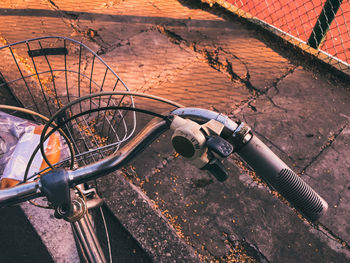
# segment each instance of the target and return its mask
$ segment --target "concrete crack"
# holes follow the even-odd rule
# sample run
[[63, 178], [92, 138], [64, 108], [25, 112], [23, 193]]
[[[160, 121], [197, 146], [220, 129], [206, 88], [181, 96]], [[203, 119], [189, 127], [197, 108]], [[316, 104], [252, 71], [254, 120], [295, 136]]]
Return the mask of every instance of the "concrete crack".
[[249, 100], [247, 103], [248, 107], [254, 111], [255, 112], [257, 112], [257, 110], [256, 106], [252, 105], [252, 104], [255, 100], [256, 99], [252, 100]]
[[227, 114], [228, 117], [235, 119], [239, 118], [237, 116], [241, 111], [247, 107], [251, 109], [252, 111], [257, 112], [258, 112], [258, 108], [257, 107], [253, 105], [256, 101], [256, 99], [260, 96], [254, 96], [245, 101], [242, 101], [242, 103], [230, 113]]
[[321, 147], [321, 149], [317, 155], [313, 157], [311, 161], [303, 168], [301, 173], [304, 174], [305, 172], [323, 153], [324, 152], [333, 145], [333, 144], [337, 138], [343, 131], [349, 123], [348, 122], [340, 128], [337, 132], [330, 136], [329, 136], [327, 141], [326, 144]]
[[[226, 61], [226, 65], [224, 65], [224, 67], [226, 66], [226, 70], [231, 78], [233, 79], [237, 79], [245, 85], [248, 89], [250, 91], [254, 94], [261, 94], [264, 92], [260, 90], [253, 85], [250, 80], [250, 73], [248, 65], [238, 57], [235, 55], [231, 54], [232, 57], [237, 60], [244, 66], [246, 71], [245, 75], [241, 76], [240, 76], [234, 72], [232, 64], [227, 58]], [[225, 53], [227, 52], [222, 51]]]
[[[198, 55], [212, 68], [224, 74], [233, 82], [239, 82], [245, 85], [249, 91], [253, 93], [254, 95], [263, 93], [251, 83], [250, 78], [250, 73], [247, 64], [243, 62], [240, 58], [235, 55], [229, 54], [220, 47], [214, 47], [210, 49], [206, 47], [202, 47], [199, 43], [189, 41], [183, 38], [179, 35], [163, 26], [157, 26], [158, 31], [163, 34], [167, 36], [170, 41], [175, 44], [180, 46], [182, 44], [194, 51]], [[235, 72], [233, 64], [227, 56], [229, 56], [243, 65], [245, 69], [245, 73], [241, 75]]]
[[96, 44], [100, 47], [98, 51], [97, 52], [98, 55], [105, 54], [111, 47], [111, 45], [110, 45], [104, 41], [100, 35], [99, 35], [97, 30], [90, 28], [84, 29], [80, 28], [77, 22], [79, 22], [79, 15], [73, 12], [66, 11], [62, 10], [61, 9], [55, 2], [51, 0], [47, 0], [52, 9], [56, 11], [61, 14], [61, 18], [64, 23], [73, 29], [74, 32], [88, 39]]
[[[276, 94], [279, 94], [278, 84], [297, 69], [297, 66], [293, 66], [295, 67], [292, 67], [284, 74], [279, 78], [276, 79], [272, 84], [272, 85], [265, 90], [261, 90], [257, 89], [252, 86], [251, 87], [255, 96], [251, 98], [247, 101], [238, 107], [232, 112], [231, 117], [233, 116], [234, 117], [246, 107], [250, 108], [252, 111], [257, 112], [258, 108], [251, 104], [253, 103], [259, 98], [264, 95], [265, 95], [268, 100], [270, 101], [273, 106], [288, 113], [288, 109], [282, 107], [274, 102], [273, 97], [268, 94], [269, 90], [273, 88], [276, 92]], [[242, 79], [242, 83], [243, 81], [248, 88], [250, 82], [249, 81], [250, 79], [249, 70], [246, 64], [242, 61], [240, 62], [246, 67], [247, 75], [246, 77]], [[240, 60], [239, 58], [235, 56], [238, 60]]]
[[[344, 193], [346, 193], [348, 189], [347, 183], [346, 182], [343, 186], [343, 189], [342, 190], [338, 192], [338, 198], [334, 206], [335, 208], [339, 207], [342, 200], [342, 198], [344, 195]], [[335, 210], [334, 212], [334, 216], [337, 215], [338, 210]], [[345, 180], [347, 179], [345, 178], [344, 178]]]
[[58, 5], [57, 6], [55, 2], [51, 0], [47, 0], [51, 7], [55, 10], [62, 14], [62, 16], [67, 18], [70, 19], [77, 20], [79, 17], [80, 16], [74, 13], [75, 12], [70, 12], [61, 10]]
[[[229, 53], [220, 47], [215, 47], [210, 48], [201, 46], [199, 43], [188, 41], [175, 32], [168, 29], [163, 26], [158, 26], [157, 28], [159, 32], [167, 36], [170, 41], [175, 44], [180, 46], [183, 45], [195, 52], [199, 58], [204, 60], [210, 67], [224, 74], [233, 82], [238, 82], [243, 84], [250, 92], [255, 97], [242, 103], [246, 105], [254, 111], [256, 112], [257, 108], [251, 103], [262, 95], [266, 95], [267, 98], [271, 103], [275, 107], [285, 112], [289, 111], [275, 102], [272, 97], [268, 95], [268, 91], [273, 87], [279, 94], [278, 84], [297, 69], [297, 66], [292, 66], [281, 76], [274, 81], [270, 87], [265, 90], [261, 90], [254, 86], [251, 80], [251, 74], [248, 65], [236, 55]], [[241, 65], [243, 65], [244, 73], [237, 73], [234, 68], [234, 60]], [[236, 109], [234, 115], [241, 111]]]
[[272, 88], [273, 88], [277, 91], [277, 95], [279, 93], [278, 84], [282, 81], [287, 77], [293, 73], [294, 73], [294, 71], [299, 67], [297, 66], [291, 66], [282, 76], [278, 78], [272, 83], [271, 87], [266, 90], [266, 92]]
[[275, 144], [270, 140], [262, 134], [258, 132], [255, 130], [254, 129], [254, 133], [256, 133], [259, 137], [264, 139], [265, 140], [279, 151], [285, 155], [286, 155], [290, 158], [293, 163], [294, 161], [288, 154], [288, 153], [283, 150], [278, 146]]
[[[225, 259], [225, 257], [222, 259], [228, 260], [232, 260], [234, 255], [235, 260], [240, 260], [236, 262], [250, 262], [269, 263], [268, 259], [261, 253], [257, 246], [251, 244], [244, 239], [233, 239], [232, 236], [225, 232], [224, 233], [227, 239], [226, 242], [231, 248], [230, 251], [231, 254], [227, 255]], [[230, 262], [232, 261], [227, 261]]]
[[344, 240], [331, 231], [330, 229], [321, 223], [316, 224], [318, 225], [313, 225], [313, 228], [318, 231], [324, 235], [328, 238], [336, 242], [342, 246], [342, 248], [347, 249], [349, 252], [350, 250], [350, 244], [348, 243]]
[[285, 107], [280, 106], [274, 102], [273, 98], [267, 95], [266, 96], [267, 98], [273, 106], [285, 112], [286, 114], [288, 111], [288, 109], [284, 108]]
[[271, 103], [273, 106], [284, 111], [284, 112], [288, 112], [289, 111], [285, 108], [275, 103], [272, 97], [272, 96], [269, 95], [268, 91], [272, 89], [274, 89], [276, 92], [277, 93], [273, 95], [276, 95], [280, 93], [280, 92], [278, 88], [279, 83], [282, 81], [291, 74], [297, 69], [297, 66], [292, 66], [294, 67], [290, 67], [282, 76], [278, 78], [272, 83], [271, 87], [267, 88], [264, 92], [265, 93], [267, 98]]
[[51, 0], [47, 0], [54, 8], [58, 10], [59, 8], [55, 3], [55, 2]]
[[168, 156], [163, 157], [161, 161], [153, 168], [150, 174], [145, 176], [146, 178], [147, 179], [152, 176], [160, 172], [164, 169], [173, 161], [178, 157], [178, 154], [175, 152], [171, 152], [173, 153], [166, 155]]

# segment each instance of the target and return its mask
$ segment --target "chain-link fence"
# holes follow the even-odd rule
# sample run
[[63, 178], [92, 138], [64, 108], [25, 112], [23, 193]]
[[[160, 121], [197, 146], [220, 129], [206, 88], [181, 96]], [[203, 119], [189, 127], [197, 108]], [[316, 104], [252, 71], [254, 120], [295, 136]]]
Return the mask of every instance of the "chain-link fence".
[[262, 25], [280, 36], [340, 70], [350, 75], [350, 0], [344, 0], [262, 0], [213, 0], [205, 2], [217, 3], [242, 17], [246, 18]]

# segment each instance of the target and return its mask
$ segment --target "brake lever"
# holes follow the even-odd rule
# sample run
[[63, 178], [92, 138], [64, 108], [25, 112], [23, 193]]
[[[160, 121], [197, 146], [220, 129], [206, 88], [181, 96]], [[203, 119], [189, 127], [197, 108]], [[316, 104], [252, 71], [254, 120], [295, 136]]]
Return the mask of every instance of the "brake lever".
[[[221, 137], [216, 135], [212, 135], [210, 136], [206, 136], [206, 145], [208, 148], [209, 152], [217, 154], [217, 155], [222, 158], [226, 158], [232, 153], [234, 149], [233, 145]], [[214, 157], [210, 160], [208, 164], [201, 168], [201, 170], [206, 170], [210, 172], [217, 180], [221, 182], [225, 181], [228, 177], [228, 173], [226, 169], [220, 160]]]
[[210, 161], [210, 162], [200, 169], [202, 170], [206, 170], [210, 172], [217, 180], [221, 182], [225, 181], [228, 177], [228, 173], [222, 162], [215, 158], [211, 160]]

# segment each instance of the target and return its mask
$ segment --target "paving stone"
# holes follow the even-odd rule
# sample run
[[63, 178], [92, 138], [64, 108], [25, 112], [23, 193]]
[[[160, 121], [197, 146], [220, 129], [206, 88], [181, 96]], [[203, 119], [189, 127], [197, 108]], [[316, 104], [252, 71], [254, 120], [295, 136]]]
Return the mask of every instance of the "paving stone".
[[[167, 134], [157, 141], [138, 159], [123, 171], [128, 180], [111, 176], [100, 181], [106, 195], [108, 204], [130, 232], [157, 261], [165, 261], [169, 258], [192, 262], [198, 258], [203, 261], [218, 260], [224, 261], [291, 262], [349, 262], [349, 231], [346, 220], [349, 212], [348, 148], [349, 118], [350, 114], [348, 85], [334, 82], [326, 75], [313, 74], [295, 65], [256, 36], [256, 32], [237, 21], [207, 12], [187, 1], [141, 0], [109, 1], [95, 0], [13, 1], [5, 0], [0, 3], [0, 35], [10, 42], [43, 35], [64, 35], [87, 43], [106, 60], [132, 90], [147, 92], [176, 100], [188, 106], [194, 105], [221, 111], [235, 118], [245, 120], [267, 144], [317, 190], [330, 203], [330, 210], [319, 225], [312, 226], [298, 218], [294, 211], [252, 179], [252, 173], [234, 157], [226, 162], [231, 175], [226, 183], [217, 183], [211, 176], [196, 169], [174, 154]], [[168, 245], [163, 242], [161, 232], [168, 236]], [[155, 232], [148, 231], [152, 224], [153, 219]], [[133, 209], [134, 203], [139, 208]]]
[[[236, 165], [239, 160], [235, 158], [229, 160], [225, 163], [230, 175], [229, 179], [223, 183], [219, 183], [211, 176], [205, 172], [199, 170], [181, 158], [167, 158], [167, 164], [159, 166], [153, 173], [143, 172], [150, 163], [155, 166], [156, 158], [165, 158], [170, 155], [168, 148], [161, 151], [161, 147], [166, 145], [170, 137], [166, 136], [147, 149], [131, 166], [133, 172], [128, 172], [130, 177], [155, 203], [177, 231], [178, 235], [195, 248], [200, 258], [205, 261], [225, 260], [231, 256], [240, 257], [242, 261], [250, 259], [259, 262], [312, 262], [320, 260], [339, 262], [347, 262], [349, 254], [341, 245], [331, 248], [327, 240], [327, 236], [300, 219], [294, 211], [271, 194], [265, 187], [257, 185], [252, 179], [247, 170], [238, 168]], [[245, 244], [244, 249], [240, 251], [241, 245]], [[325, 237], [324, 241], [320, 236]], [[342, 254], [347, 252], [347, 256]]]
[[[213, 65], [219, 64], [218, 67], [223, 66], [222, 70], [229, 74], [234, 78], [239, 79], [245, 83], [249, 89], [264, 91], [273, 86], [275, 81], [285, 75], [293, 66], [288, 60], [281, 55], [275, 52], [264, 43], [257, 39], [253, 32], [245, 29], [237, 23], [223, 23], [220, 29], [211, 26], [203, 27], [192, 26], [190, 21], [186, 27], [165, 27], [177, 35], [186, 40], [188, 44], [207, 57], [209, 63]], [[258, 57], [254, 54], [260, 54]], [[214, 24], [218, 22], [213, 21]]]
[[189, 107], [202, 107], [216, 110], [222, 112], [229, 112], [250, 99], [251, 95], [244, 85], [241, 83], [232, 81], [223, 74], [210, 67], [205, 63], [196, 62], [185, 66], [182, 70], [178, 70], [176, 76], [166, 82], [151, 88], [148, 92], [165, 98], [171, 99]]
[[329, 212], [323, 217], [321, 222], [337, 236], [344, 240], [348, 245], [350, 242], [350, 228], [348, 222], [350, 215], [350, 163], [348, 151], [349, 151], [350, 139], [350, 126], [349, 122], [336, 137], [331, 145], [327, 146], [319, 157], [318, 156], [305, 172], [306, 180], [309, 184], [321, 190], [329, 205]]
[[295, 71], [288, 75], [277, 84], [276, 88], [270, 89], [266, 96], [263, 96], [250, 105], [254, 107], [246, 107], [236, 116], [249, 124], [260, 137], [285, 159], [285, 161], [299, 172], [306, 168], [319, 153], [348, 121], [345, 116], [349, 116], [350, 112], [349, 103], [349, 93], [344, 86], [333, 83], [321, 76], [314, 75], [310, 72], [306, 71], [299, 67]]
[[191, 52], [189, 52], [176, 45], [171, 44], [166, 37], [161, 34], [155, 29], [151, 29], [147, 31], [140, 32], [128, 39], [128, 44], [122, 47], [119, 47], [101, 56], [109, 64], [114, 65], [118, 74], [128, 86], [130, 89], [138, 91], [146, 91], [162, 82], [165, 82], [177, 75], [179, 70], [196, 61], [196, 56]]
[[99, 189], [106, 199], [107, 204], [123, 225], [133, 236], [139, 242], [142, 247], [151, 257], [154, 262], [199, 262], [192, 247], [188, 246], [176, 233], [176, 230], [170, 226], [166, 217], [155, 208], [155, 203], [151, 200], [141, 191], [123, 177], [121, 173], [114, 173], [104, 179], [99, 185]]
[[18, 41], [36, 37], [58, 35], [71, 36], [75, 31], [63, 21], [61, 14], [50, 9], [49, 5], [43, 1], [29, 1], [21, 0], [17, 1], [5, 0], [0, 5], [0, 30], [1, 36], [11, 43]]

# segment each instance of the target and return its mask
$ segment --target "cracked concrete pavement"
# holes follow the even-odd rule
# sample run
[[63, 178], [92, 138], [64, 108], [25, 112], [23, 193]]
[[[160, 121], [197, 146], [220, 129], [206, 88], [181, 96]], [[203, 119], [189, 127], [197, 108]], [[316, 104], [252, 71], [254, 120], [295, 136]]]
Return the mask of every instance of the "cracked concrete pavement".
[[349, 225], [350, 173], [349, 149], [350, 129], [350, 85], [303, 59], [287, 46], [254, 27], [217, 7], [210, 7], [197, 1], [173, 0], [114, 0], [101, 1], [41, 0], [4, 1], [0, 2], [0, 35], [10, 42], [43, 35], [63, 35], [82, 41], [94, 49], [118, 74], [132, 91], [142, 91], [177, 101], [185, 105], [203, 107], [219, 111], [233, 118], [247, 122], [262, 140], [329, 202], [329, 212], [316, 224], [311, 224], [300, 218], [298, 214], [261, 183], [236, 155], [224, 162], [230, 172], [230, 178], [224, 183], [217, 182], [209, 175], [193, 167], [175, 154], [169, 143], [169, 134], [165, 134], [119, 174], [114, 174], [99, 181], [99, 187], [109, 207], [155, 262], [192, 262], [196, 261], [257, 262], [350, 262], [350, 229]]

